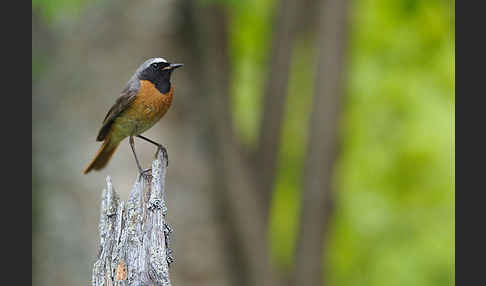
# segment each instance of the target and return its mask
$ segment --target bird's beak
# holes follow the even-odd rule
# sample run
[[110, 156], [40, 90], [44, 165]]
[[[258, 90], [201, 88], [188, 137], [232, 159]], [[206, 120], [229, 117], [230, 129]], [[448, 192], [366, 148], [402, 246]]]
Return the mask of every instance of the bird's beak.
[[183, 64], [179, 63], [175, 63], [177, 64], [170, 64], [170, 69], [174, 70], [175, 69], [183, 66]]

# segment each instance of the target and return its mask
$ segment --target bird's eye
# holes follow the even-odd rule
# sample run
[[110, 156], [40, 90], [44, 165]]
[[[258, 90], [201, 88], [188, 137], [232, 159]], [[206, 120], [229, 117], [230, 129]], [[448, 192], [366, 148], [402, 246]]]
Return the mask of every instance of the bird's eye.
[[158, 63], [154, 63], [153, 65], [152, 63], [153, 68], [157, 69], [159, 67]]

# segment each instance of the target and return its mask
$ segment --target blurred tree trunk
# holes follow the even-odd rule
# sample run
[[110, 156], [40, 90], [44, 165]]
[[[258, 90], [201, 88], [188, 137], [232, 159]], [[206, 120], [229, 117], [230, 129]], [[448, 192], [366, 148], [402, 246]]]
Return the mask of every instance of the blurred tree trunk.
[[322, 0], [320, 9], [319, 44], [318, 67], [316, 81], [316, 92], [314, 99], [310, 125], [308, 147], [305, 168], [302, 203], [300, 221], [300, 229], [297, 244], [294, 279], [294, 285], [319, 286], [323, 285], [323, 258], [328, 227], [332, 209], [332, 172], [337, 150], [337, 144], [338, 136], [337, 131], [342, 90], [342, 78], [344, 71], [344, 53], [346, 41], [347, 0]]
[[224, 209], [229, 217], [229, 231], [233, 228], [238, 247], [242, 250], [238, 252], [244, 268], [238, 269], [241, 280], [236, 283], [240, 285], [279, 285], [268, 256], [269, 252], [266, 237], [266, 226], [263, 219], [264, 215], [264, 207], [256, 193], [257, 186], [253, 174], [246, 163], [243, 149], [234, 132], [231, 110], [229, 88], [231, 72], [228, 49], [228, 24], [224, 6], [216, 4], [209, 4], [198, 9], [197, 17], [198, 37], [196, 46], [200, 48], [203, 55], [201, 61], [203, 80], [202, 90], [207, 100], [207, 106], [204, 110], [208, 114], [209, 124], [208, 136], [212, 160], [215, 167], [214, 178]]
[[254, 160], [256, 173], [258, 178], [258, 192], [262, 195], [264, 211], [264, 220], [267, 221], [268, 213], [272, 196], [278, 163], [278, 157], [283, 120], [288, 87], [288, 82], [292, 57], [292, 51], [296, 34], [296, 25], [299, 18], [299, 10], [298, 1], [294, 0], [282, 0], [277, 3], [278, 11], [274, 23], [274, 32], [272, 45], [270, 49], [270, 64], [265, 85], [263, 105], [262, 120], [260, 124], [259, 141]]

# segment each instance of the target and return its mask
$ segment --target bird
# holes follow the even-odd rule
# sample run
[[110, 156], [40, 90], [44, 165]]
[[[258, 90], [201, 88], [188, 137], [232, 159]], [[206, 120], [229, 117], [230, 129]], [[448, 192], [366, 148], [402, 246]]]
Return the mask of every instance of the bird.
[[174, 88], [171, 82], [171, 76], [174, 70], [183, 66], [181, 63], [170, 63], [165, 58], [157, 57], [147, 59], [141, 64], [126, 84], [116, 101], [107, 112], [95, 141], [104, 141], [94, 157], [88, 165], [83, 171], [83, 174], [87, 174], [92, 170], [101, 170], [106, 166], [112, 157], [122, 140], [129, 136], [129, 143], [132, 150], [139, 173], [142, 174], [149, 170], [143, 170], [137, 157], [134, 144], [134, 137], [140, 138], [157, 146], [157, 152], [162, 151], [167, 158], [167, 151], [163, 145], [141, 135], [141, 134], [149, 129], [159, 121], [166, 113], [171, 106], [174, 93]]

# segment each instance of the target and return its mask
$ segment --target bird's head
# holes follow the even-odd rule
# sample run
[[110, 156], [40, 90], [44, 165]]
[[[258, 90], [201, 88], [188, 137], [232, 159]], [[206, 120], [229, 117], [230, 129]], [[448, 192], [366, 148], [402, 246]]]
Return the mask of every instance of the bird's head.
[[157, 88], [162, 89], [163, 94], [169, 90], [166, 89], [170, 88], [170, 79], [173, 71], [178, 68], [183, 66], [183, 64], [175, 63], [170, 63], [163, 58], [151, 58], [147, 60], [137, 69], [136, 74], [139, 80], [147, 80], [153, 83]]

